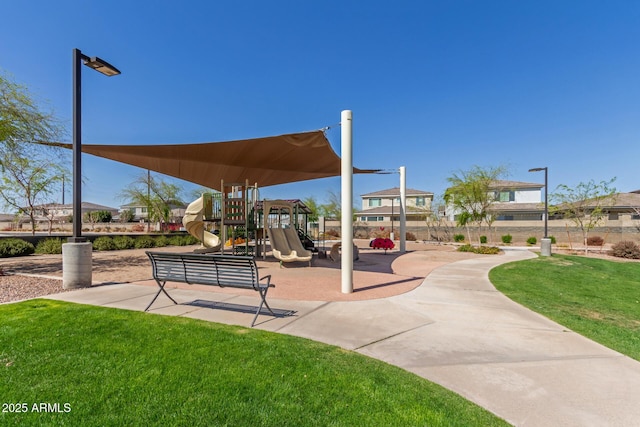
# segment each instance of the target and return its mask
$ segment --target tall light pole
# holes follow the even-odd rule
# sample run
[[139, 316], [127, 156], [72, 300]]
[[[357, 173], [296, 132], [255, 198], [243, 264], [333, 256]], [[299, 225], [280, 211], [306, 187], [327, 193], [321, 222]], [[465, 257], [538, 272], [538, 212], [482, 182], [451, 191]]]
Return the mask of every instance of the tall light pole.
[[79, 49], [73, 48], [72, 53], [73, 95], [73, 197], [73, 214], [72, 235], [63, 246], [63, 289], [87, 287], [91, 285], [91, 243], [82, 237], [82, 199], [81, 195], [82, 175], [81, 163], [82, 149], [81, 120], [81, 68], [83, 64], [107, 76], [112, 76], [120, 74], [119, 70], [98, 57], [89, 57], [81, 53]]
[[81, 236], [82, 230], [82, 226], [81, 187], [82, 183], [81, 176], [82, 138], [81, 131], [81, 65], [83, 64], [107, 76], [112, 76], [120, 74], [119, 70], [105, 61], [97, 57], [89, 57], [81, 53], [79, 49], [74, 48], [72, 57], [73, 77], [73, 213], [72, 236], [67, 242], [74, 243], [86, 242], [86, 239]]
[[551, 252], [551, 240], [548, 236], [548, 167], [541, 167], [539, 168], [535, 168], [529, 169], [529, 172], [537, 172], [544, 171], [545, 200], [544, 215], [544, 236], [541, 242], [541, 254], [544, 256], [549, 256]]

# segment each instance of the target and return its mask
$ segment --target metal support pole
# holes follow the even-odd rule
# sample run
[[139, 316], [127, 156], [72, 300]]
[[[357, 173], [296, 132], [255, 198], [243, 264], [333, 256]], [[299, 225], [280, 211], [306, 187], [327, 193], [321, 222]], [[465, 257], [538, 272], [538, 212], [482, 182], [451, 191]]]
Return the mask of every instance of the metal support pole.
[[341, 114], [341, 210], [341, 275], [342, 293], [353, 293], [353, 208], [352, 204], [353, 186], [352, 138], [352, 112], [349, 110], [343, 110]]
[[406, 169], [404, 165], [399, 168], [400, 174], [400, 245], [399, 249], [400, 253], [406, 252]]
[[82, 204], [81, 190], [82, 180], [81, 169], [82, 147], [81, 122], [81, 61], [83, 56], [79, 49], [73, 49], [73, 62], [72, 66], [73, 72], [73, 152], [73, 212], [72, 237], [67, 240], [71, 243], [79, 243], [87, 241], [82, 236]]
[[544, 238], [548, 238], [548, 167], [545, 167], [544, 169], [545, 189], [545, 211], [544, 216], [545, 214], [544, 221]]

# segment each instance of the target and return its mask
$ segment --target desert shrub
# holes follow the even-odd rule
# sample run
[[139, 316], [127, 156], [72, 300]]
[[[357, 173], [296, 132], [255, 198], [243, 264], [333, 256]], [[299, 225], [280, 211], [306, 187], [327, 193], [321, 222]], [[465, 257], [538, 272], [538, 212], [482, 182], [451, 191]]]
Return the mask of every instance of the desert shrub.
[[622, 241], [613, 245], [611, 251], [609, 252], [612, 256], [630, 259], [640, 259], [640, 246], [632, 241]]
[[132, 232], [142, 232], [145, 230], [145, 226], [142, 224], [136, 224], [131, 227]]
[[63, 240], [59, 238], [48, 238], [38, 242], [35, 249], [35, 253], [42, 254], [62, 254], [62, 248]]
[[144, 235], [138, 237], [134, 239], [134, 246], [136, 249], [151, 248], [155, 247], [155, 240], [153, 237]]
[[339, 238], [340, 236], [340, 234], [338, 230], [334, 229], [328, 229], [330, 230], [326, 230], [324, 234], [325, 234], [326, 237]]
[[452, 237], [454, 237], [454, 242], [462, 242], [466, 239], [465, 238], [463, 234], [456, 234]]
[[6, 239], [0, 239], [0, 258], [23, 256], [29, 255], [34, 253], [35, 249], [34, 245], [24, 240], [16, 238], [10, 238]]
[[529, 245], [535, 245], [537, 242], [537, 238], [532, 236], [527, 239], [526, 242]]
[[363, 229], [356, 229], [354, 233], [354, 238], [361, 239], [365, 239], [369, 237], [369, 234], [367, 230]]
[[481, 247], [476, 247], [474, 252], [480, 254], [489, 254], [494, 255], [492, 254], [497, 254], [501, 251], [498, 247], [490, 246], [479, 246]]
[[116, 250], [116, 246], [112, 238], [108, 236], [103, 236], [96, 238], [93, 243], [93, 249], [97, 251], [109, 251]]
[[164, 247], [169, 245], [169, 239], [168, 237], [164, 235], [160, 235], [155, 238], [155, 247]]
[[512, 241], [512, 236], [510, 234], [506, 234], [501, 236], [502, 243], [506, 244], [510, 244]]
[[470, 252], [480, 254], [497, 254], [501, 251], [499, 248], [491, 246], [480, 246], [476, 247], [469, 244], [466, 244], [459, 247], [458, 250], [460, 252]]
[[406, 232], [405, 237], [406, 240], [409, 241], [415, 241], [417, 240], [416, 235], [410, 232]]
[[486, 244], [487, 242], [487, 236], [482, 235], [481, 237], [480, 235], [480, 243], [482, 244]]
[[598, 236], [591, 236], [587, 238], [587, 246], [601, 246], [604, 244], [604, 240], [602, 237]]
[[135, 247], [135, 241], [136, 240], [129, 236], [120, 235], [122, 236], [114, 236], [113, 238], [113, 242], [115, 246], [116, 249], [120, 250], [131, 249]]

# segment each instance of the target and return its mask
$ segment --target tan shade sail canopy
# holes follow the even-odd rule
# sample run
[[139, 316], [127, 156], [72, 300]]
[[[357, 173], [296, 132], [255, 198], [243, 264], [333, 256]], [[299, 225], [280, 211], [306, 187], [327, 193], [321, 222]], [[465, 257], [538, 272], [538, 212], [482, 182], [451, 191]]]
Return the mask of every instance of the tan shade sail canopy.
[[[225, 142], [166, 145], [82, 145], [82, 152], [147, 169], [214, 189], [220, 190], [221, 180], [231, 183], [241, 183], [248, 179], [251, 184], [256, 183], [262, 187], [341, 175], [341, 160], [333, 150], [323, 131], [316, 131]], [[352, 173], [374, 173], [379, 170], [365, 170], [354, 168]], [[67, 148], [72, 148], [72, 144], [59, 144]]]

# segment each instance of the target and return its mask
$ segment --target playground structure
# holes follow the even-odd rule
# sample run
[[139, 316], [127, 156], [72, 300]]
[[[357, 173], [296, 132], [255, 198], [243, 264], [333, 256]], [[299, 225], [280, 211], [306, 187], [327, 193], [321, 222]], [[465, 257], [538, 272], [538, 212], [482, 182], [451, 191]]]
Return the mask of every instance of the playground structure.
[[[299, 234], [297, 224], [299, 224], [299, 213], [296, 208], [298, 204], [292, 201], [278, 200], [266, 201], [262, 201], [262, 210], [261, 208], [263, 230], [266, 230], [270, 243], [273, 256], [280, 261], [280, 266], [284, 262], [294, 262], [298, 261], [309, 262], [310, 267], [313, 253], [305, 248], [302, 244]], [[266, 242], [263, 238], [263, 259], [266, 252]]]
[[[189, 205], [183, 219], [183, 224], [188, 233], [200, 240], [202, 245], [196, 252], [209, 252], [224, 251], [224, 246], [230, 246], [233, 255], [253, 255], [254, 247], [250, 245], [250, 233], [255, 232], [255, 213], [254, 208], [258, 198], [258, 185], [249, 186], [248, 181], [244, 183], [227, 183], [221, 181], [221, 193], [206, 193]], [[206, 229], [208, 224], [212, 225], [219, 235]]]
[[[189, 205], [183, 218], [183, 224], [188, 233], [200, 240], [202, 246], [194, 251], [199, 253], [216, 252], [224, 252], [228, 247], [233, 255], [266, 256], [266, 239], [268, 236], [273, 256], [281, 262], [305, 261], [311, 263], [313, 243], [306, 233], [307, 215], [310, 211], [300, 200], [290, 200], [258, 201], [259, 193], [257, 185], [250, 186], [247, 181], [241, 184], [221, 181], [221, 193], [206, 193]], [[212, 227], [216, 231], [208, 231]]]
[[200, 240], [201, 244], [200, 248], [194, 251], [198, 253], [214, 252], [219, 250], [222, 244], [220, 238], [216, 235], [206, 230], [205, 223], [205, 212], [212, 212], [212, 194], [206, 194], [189, 204], [186, 210], [182, 221], [185, 228], [188, 233]]

